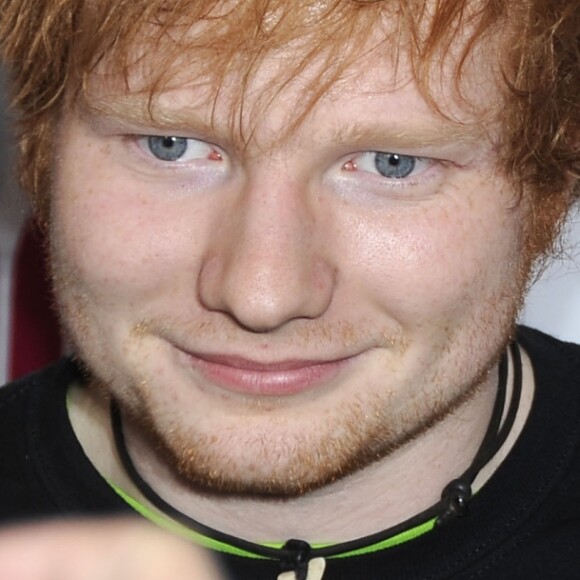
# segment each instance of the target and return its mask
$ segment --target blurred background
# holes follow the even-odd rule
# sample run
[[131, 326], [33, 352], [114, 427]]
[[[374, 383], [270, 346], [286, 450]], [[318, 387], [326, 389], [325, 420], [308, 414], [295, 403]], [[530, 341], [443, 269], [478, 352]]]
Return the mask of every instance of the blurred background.
[[[15, 177], [15, 152], [11, 132], [11, 122], [4, 91], [5, 82], [0, 70], [0, 384], [41, 367], [61, 355], [63, 348], [52, 306], [44, 262], [43, 242], [40, 233], [33, 228], [26, 200], [17, 187]], [[530, 291], [521, 318], [522, 322], [566, 340], [580, 343], [580, 211], [576, 210], [570, 217], [564, 231], [562, 243], [563, 254], [554, 259]]]
[[57, 321], [52, 307], [44, 260], [43, 242], [40, 233], [33, 228], [26, 197], [19, 191], [15, 178], [16, 154], [14, 142], [11, 136], [11, 120], [8, 110], [4, 87], [6, 82], [0, 69], [0, 385], [15, 377], [21, 376], [41, 367], [60, 356], [62, 348]]

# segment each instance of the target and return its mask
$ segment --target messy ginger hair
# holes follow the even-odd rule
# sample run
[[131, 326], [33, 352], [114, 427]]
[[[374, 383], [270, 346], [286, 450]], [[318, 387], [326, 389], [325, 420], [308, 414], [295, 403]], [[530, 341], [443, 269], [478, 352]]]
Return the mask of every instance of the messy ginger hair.
[[[390, 41], [411, 63], [419, 88], [436, 109], [429, 91], [433, 70], [454, 47], [460, 32], [469, 31], [456, 62], [455, 78], [459, 87], [462, 71], [474, 51], [487, 43], [490, 57], [499, 61], [498, 89], [502, 94], [502, 165], [507, 175], [532, 195], [536, 214], [556, 216], [537, 221], [536, 227], [555, 222], [580, 192], [579, 112], [580, 22], [578, 0], [75, 0], [73, 0], [0, 0], [0, 59], [5, 63], [12, 88], [12, 102], [17, 115], [21, 163], [21, 180], [41, 215], [48, 202], [58, 120], [69, 95], [79, 95], [95, 71], [106, 61], [109, 70], [126, 78], [147, 53], [154, 53], [155, 67], [148, 69], [147, 88], [151, 97], [168, 85], [170, 72], [192, 63], [199, 78], [211, 78], [218, 93], [222, 80], [234, 75], [247, 84], [265, 56], [290, 46], [301, 46], [300, 55], [287, 69], [281, 82], [289, 82], [316, 61], [324, 63], [315, 84], [306, 87], [300, 114], [304, 115], [361, 55], [361, 49], [378, 22], [389, 20]], [[538, 237], [552, 238], [556, 226], [547, 226], [550, 231]]]

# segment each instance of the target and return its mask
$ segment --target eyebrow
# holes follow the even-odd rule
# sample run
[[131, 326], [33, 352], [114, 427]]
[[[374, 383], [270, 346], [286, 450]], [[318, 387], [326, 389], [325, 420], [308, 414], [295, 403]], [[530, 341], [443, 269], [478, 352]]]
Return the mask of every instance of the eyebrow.
[[433, 147], [452, 144], [465, 145], [475, 145], [487, 136], [483, 123], [464, 123], [442, 120], [438, 122], [420, 122], [414, 124], [407, 119], [404, 124], [398, 121], [386, 125], [379, 122], [371, 126], [362, 125], [358, 123], [350, 123], [336, 128], [334, 134], [335, 141], [339, 143], [354, 143], [361, 142], [370, 143], [381, 143], [387, 140], [400, 148], [411, 148], [419, 146]]
[[[355, 121], [345, 123], [341, 122], [330, 128], [330, 138], [336, 145], [355, 146], [360, 144], [368, 148], [372, 146], [382, 149], [386, 146], [394, 148], [407, 149], [453, 146], [472, 146], [484, 141], [489, 142], [489, 135], [483, 122], [464, 122], [448, 120], [434, 113], [432, 118], [417, 122], [411, 119], [379, 121], [371, 125]], [[84, 98], [79, 105], [81, 113], [97, 124], [110, 120], [128, 128], [139, 127], [161, 131], [165, 130], [169, 133], [197, 134], [203, 136], [211, 136], [225, 142], [235, 142], [239, 140], [218, 123], [214, 123], [210, 113], [209, 117], [198, 114], [197, 106], [191, 104], [180, 107], [160, 105], [150, 101], [147, 96], [138, 94], [129, 94], [104, 98]], [[203, 100], [199, 99], [198, 106], [207, 105]]]
[[85, 98], [79, 104], [80, 114], [97, 119], [110, 119], [126, 125], [131, 125], [149, 127], [169, 128], [174, 129], [179, 128], [186, 131], [191, 129], [196, 130], [209, 125], [196, 113], [194, 105], [181, 108], [158, 106], [146, 97], [138, 95], [126, 95], [117, 97], [101, 98]]

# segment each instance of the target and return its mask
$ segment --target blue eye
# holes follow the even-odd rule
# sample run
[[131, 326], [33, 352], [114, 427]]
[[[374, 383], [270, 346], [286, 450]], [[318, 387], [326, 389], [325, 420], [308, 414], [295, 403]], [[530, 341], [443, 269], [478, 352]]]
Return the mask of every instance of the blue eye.
[[222, 153], [214, 146], [204, 141], [196, 139], [174, 136], [160, 136], [151, 135], [138, 137], [137, 142], [142, 151], [160, 161], [171, 164], [186, 164], [193, 161], [205, 159], [212, 161], [222, 161]]
[[431, 159], [410, 155], [405, 155], [397, 153], [376, 151], [367, 151], [357, 155], [343, 166], [347, 171], [359, 171], [374, 174], [389, 180], [404, 180], [409, 177], [414, 178], [426, 171], [435, 162]]
[[374, 163], [377, 171], [383, 176], [387, 178], [402, 179], [409, 176], [414, 171], [416, 164], [416, 158], [411, 156], [389, 153], [377, 152], [375, 154]]
[[147, 146], [151, 153], [157, 158], [163, 161], [178, 161], [184, 156], [188, 148], [188, 139], [179, 137], [167, 136], [151, 136], [147, 138]]

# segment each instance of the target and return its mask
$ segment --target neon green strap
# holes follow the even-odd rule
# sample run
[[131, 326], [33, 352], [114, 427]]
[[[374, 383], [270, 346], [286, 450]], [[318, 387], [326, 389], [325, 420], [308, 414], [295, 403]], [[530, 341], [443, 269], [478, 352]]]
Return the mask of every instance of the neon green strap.
[[[145, 518], [159, 526], [199, 545], [218, 552], [250, 558], [263, 560], [268, 558], [214, 539], [192, 530], [152, 510], [144, 505], [117, 486], [109, 482], [112, 488], [129, 506]], [[435, 526], [436, 518], [433, 518], [415, 527], [404, 531], [392, 537], [364, 547], [331, 556], [327, 559], [342, 558], [365, 555], [402, 544], [417, 538], [432, 530]], [[274, 548], [283, 548], [283, 543], [265, 543], [262, 545]], [[331, 546], [332, 544], [313, 545], [313, 549]]]

